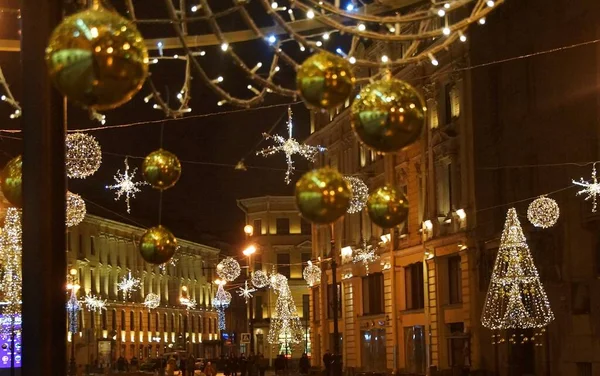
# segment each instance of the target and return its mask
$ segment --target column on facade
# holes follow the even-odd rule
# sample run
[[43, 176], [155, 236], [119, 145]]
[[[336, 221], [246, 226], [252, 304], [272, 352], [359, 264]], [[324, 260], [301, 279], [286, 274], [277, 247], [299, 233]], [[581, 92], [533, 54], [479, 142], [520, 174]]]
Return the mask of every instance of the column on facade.
[[358, 287], [354, 288], [360, 281], [359, 277], [354, 277], [343, 281], [342, 285], [343, 299], [342, 297], [344, 326], [342, 331], [344, 334], [343, 340], [344, 350], [344, 363], [346, 367], [359, 367], [360, 351], [360, 339], [357, 333], [359, 330], [357, 317], [358, 313], [355, 309], [354, 301], [360, 301], [356, 299], [357, 297]]
[[429, 332], [426, 341], [429, 347], [429, 363], [425, 366], [439, 366], [439, 331], [438, 324], [439, 322], [438, 301], [436, 279], [436, 275], [437, 271], [435, 258], [424, 261], [424, 265], [426, 268], [426, 273], [424, 273], [426, 280], [426, 308], [425, 306], [427, 323], [429, 327]]

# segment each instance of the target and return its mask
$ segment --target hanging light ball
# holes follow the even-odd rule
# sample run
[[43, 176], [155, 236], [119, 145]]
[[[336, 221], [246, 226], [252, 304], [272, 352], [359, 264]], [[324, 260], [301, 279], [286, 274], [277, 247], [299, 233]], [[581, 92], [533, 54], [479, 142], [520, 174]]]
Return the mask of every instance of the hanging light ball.
[[82, 133], [78, 132], [68, 134], [66, 138], [66, 157], [65, 155], [67, 175], [70, 178], [77, 178], [84, 179], [94, 174], [100, 167], [102, 160], [101, 147], [95, 137], [87, 133]]
[[308, 265], [304, 268], [303, 273], [303, 277], [310, 287], [320, 283], [321, 279], [321, 269], [310, 261], [308, 261]]
[[527, 212], [527, 216], [529, 220], [535, 227], [548, 228], [554, 226], [559, 218], [560, 212], [559, 206], [555, 200], [545, 196], [541, 196], [533, 201], [529, 206]]
[[217, 275], [224, 280], [229, 282], [233, 281], [238, 278], [241, 272], [241, 268], [239, 263], [234, 259], [230, 257], [227, 257], [218, 264], [216, 268]]
[[360, 179], [356, 177], [352, 176], [344, 176], [344, 180], [350, 185], [352, 192], [352, 196], [348, 207], [347, 212], [351, 214], [360, 212], [365, 207], [369, 192], [366, 184]]
[[145, 159], [142, 166], [142, 172], [145, 180], [157, 189], [164, 190], [169, 188], [175, 185], [181, 176], [181, 164], [177, 156], [172, 153], [161, 148], [149, 154]]
[[66, 223], [67, 227], [73, 227], [78, 225], [84, 220], [86, 213], [86, 206], [85, 202], [80, 195], [68, 191], [66, 199]]
[[157, 294], [153, 293], [148, 293], [145, 298], [143, 305], [148, 308], [151, 309], [155, 309], [159, 307], [160, 305], [160, 298]]
[[393, 228], [407, 219], [408, 211], [408, 201], [405, 195], [388, 184], [377, 189], [370, 194], [367, 203], [368, 214], [372, 222], [383, 228]]
[[417, 91], [410, 85], [403, 81], [395, 79], [384, 79], [365, 86], [356, 97], [351, 107], [351, 124], [355, 133], [362, 143], [379, 152], [395, 152], [409, 145], [418, 139], [424, 127], [426, 110], [423, 100]]
[[343, 104], [350, 96], [354, 87], [355, 80], [349, 62], [342, 58], [328, 52], [320, 52], [311, 56], [305, 60], [297, 71], [296, 84], [302, 98], [309, 107], [324, 109], [330, 109], [335, 108]]
[[275, 290], [280, 291], [288, 285], [288, 281], [286, 277], [283, 275], [279, 273], [275, 273], [270, 276], [270, 286]]
[[22, 156], [19, 155], [8, 162], [0, 174], [0, 187], [5, 198], [11, 205], [18, 208], [22, 208]]
[[141, 256], [146, 262], [157, 265], [163, 264], [169, 261], [172, 257], [177, 249], [177, 241], [174, 235], [166, 228], [161, 225], [147, 229], [141, 237], [139, 247]]
[[148, 52], [143, 39], [133, 23], [118, 14], [95, 4], [89, 9], [66, 17], [53, 31], [46, 49], [46, 62], [49, 74], [57, 89], [70, 100], [86, 107], [97, 110], [106, 110], [115, 108], [129, 101], [141, 88], [148, 74]]
[[309, 221], [318, 224], [328, 224], [334, 222], [344, 214], [349, 206], [352, 195], [351, 187], [337, 170], [327, 167], [306, 172], [296, 184], [295, 194], [297, 206], [302, 216]]
[[266, 273], [261, 270], [258, 270], [253, 272], [251, 280], [253, 286], [257, 288], [261, 288], [265, 287], [269, 285], [269, 279]]

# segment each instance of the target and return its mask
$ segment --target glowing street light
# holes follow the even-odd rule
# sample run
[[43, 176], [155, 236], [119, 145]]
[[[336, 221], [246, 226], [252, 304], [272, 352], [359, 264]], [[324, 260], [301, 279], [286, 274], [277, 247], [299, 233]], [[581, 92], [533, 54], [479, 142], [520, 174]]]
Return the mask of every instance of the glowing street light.
[[244, 226], [244, 233], [248, 236], [252, 236], [253, 234], [254, 229], [252, 225], [248, 225]]
[[256, 247], [255, 245], [251, 245], [244, 249], [242, 253], [246, 256], [250, 256], [256, 252]]

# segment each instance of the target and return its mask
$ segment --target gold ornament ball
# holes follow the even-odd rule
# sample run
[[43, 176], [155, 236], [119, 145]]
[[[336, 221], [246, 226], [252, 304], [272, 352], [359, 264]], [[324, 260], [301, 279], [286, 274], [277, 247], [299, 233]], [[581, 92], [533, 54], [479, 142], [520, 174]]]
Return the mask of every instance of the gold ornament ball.
[[555, 225], [560, 215], [560, 209], [556, 201], [548, 197], [542, 196], [532, 201], [528, 208], [527, 213], [528, 220], [536, 227], [547, 228]]
[[141, 35], [133, 24], [116, 13], [97, 5], [89, 9], [67, 17], [57, 26], [51, 35], [46, 51], [46, 61], [49, 74], [57, 89], [70, 100], [84, 106], [98, 110], [106, 110], [115, 108], [129, 101], [141, 88], [148, 74], [148, 52]]
[[80, 195], [67, 191], [66, 202], [66, 223], [67, 227], [73, 227], [79, 225], [85, 218], [86, 212], [86, 206], [85, 202]]
[[309, 107], [324, 109], [330, 109], [335, 108], [343, 104], [350, 96], [354, 87], [355, 79], [351, 70], [351, 66], [345, 59], [327, 52], [320, 52], [313, 55], [304, 61], [297, 72], [296, 84], [302, 98]]
[[407, 219], [408, 211], [408, 201], [404, 194], [388, 184], [377, 189], [370, 194], [367, 203], [367, 208], [369, 216], [372, 222], [383, 228], [393, 228]]
[[0, 174], [0, 187], [7, 201], [13, 206], [18, 208], [22, 208], [22, 156], [19, 155], [8, 162]]
[[364, 87], [357, 96], [351, 107], [351, 125], [356, 135], [365, 145], [379, 152], [395, 152], [409, 145], [418, 139], [424, 127], [426, 110], [423, 100], [417, 91], [406, 82], [395, 79], [384, 79], [370, 84]]
[[161, 148], [149, 154], [145, 159], [142, 166], [142, 172], [145, 180], [155, 188], [158, 189], [164, 190], [174, 186], [181, 176], [181, 164], [177, 156], [172, 153]]
[[149, 229], [142, 235], [139, 247], [141, 256], [148, 263], [159, 265], [168, 262], [173, 256], [177, 248], [177, 241], [173, 234], [166, 228], [160, 225], [159, 226], [153, 227]]
[[352, 196], [352, 192], [350, 186], [339, 172], [329, 167], [325, 167], [308, 172], [303, 175], [296, 184], [295, 194], [297, 207], [304, 218], [313, 223], [320, 224], [327, 224], [332, 223], [342, 216], [346, 211], [350, 203]]

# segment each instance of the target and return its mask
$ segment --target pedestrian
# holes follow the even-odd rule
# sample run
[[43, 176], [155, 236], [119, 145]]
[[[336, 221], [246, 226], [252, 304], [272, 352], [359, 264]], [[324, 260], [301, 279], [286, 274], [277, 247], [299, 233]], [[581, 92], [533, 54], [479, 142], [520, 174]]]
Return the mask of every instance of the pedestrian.
[[286, 360], [285, 356], [282, 352], [275, 360], [275, 371], [277, 376], [282, 376], [285, 374], [286, 364]]
[[333, 358], [331, 353], [330, 352], [328, 348], [323, 356], [323, 362], [325, 369], [325, 376], [329, 376], [331, 375], [332, 365]]
[[179, 359], [178, 366], [180, 373], [181, 376], [187, 376], [187, 360], [186, 358], [182, 358], [180, 357]]
[[126, 370], [126, 361], [125, 359], [122, 355], [118, 358], [117, 363], [117, 371], [120, 372], [125, 372]]
[[257, 376], [257, 367], [256, 363], [257, 359], [253, 352], [252, 351], [248, 357], [247, 362], [248, 376]]
[[244, 353], [242, 353], [239, 358], [238, 363], [238, 367], [240, 371], [240, 376], [247, 376], [247, 360]]
[[190, 376], [195, 376], [195, 366], [196, 360], [194, 356], [190, 353], [187, 358], [187, 365], [186, 369], [188, 370]]
[[310, 362], [308, 358], [306, 353], [303, 353], [299, 361], [299, 370], [301, 375], [308, 375], [310, 366]]
[[137, 371], [138, 367], [138, 360], [136, 356], [134, 355], [131, 360], [130, 363], [131, 367], [131, 371]]
[[177, 367], [175, 358], [171, 356], [168, 360], [167, 362], [166, 371], [166, 375], [169, 376], [173, 376], [175, 375], [175, 371]]
[[226, 356], [223, 361], [223, 371], [225, 376], [229, 376], [231, 375], [232, 359], [227, 356]]
[[257, 364], [258, 366], [259, 376], [265, 376], [266, 371], [268, 367], [268, 360], [263, 357], [265, 356], [261, 353], [258, 353], [258, 359]]
[[216, 376], [216, 373], [210, 361], [208, 361], [204, 369], [204, 374], [207, 376]]

